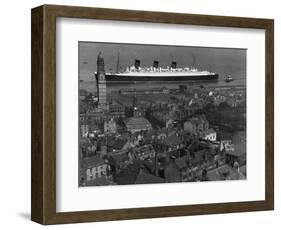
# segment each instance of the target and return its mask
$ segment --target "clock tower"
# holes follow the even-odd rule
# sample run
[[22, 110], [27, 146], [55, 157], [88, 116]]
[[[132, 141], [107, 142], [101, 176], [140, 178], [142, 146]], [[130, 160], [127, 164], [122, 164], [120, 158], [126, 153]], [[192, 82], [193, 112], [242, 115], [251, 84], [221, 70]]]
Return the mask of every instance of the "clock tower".
[[106, 105], [106, 82], [104, 66], [104, 59], [105, 58], [101, 57], [101, 53], [99, 53], [97, 60], [97, 69], [96, 80], [98, 96], [98, 102], [100, 107], [105, 107]]

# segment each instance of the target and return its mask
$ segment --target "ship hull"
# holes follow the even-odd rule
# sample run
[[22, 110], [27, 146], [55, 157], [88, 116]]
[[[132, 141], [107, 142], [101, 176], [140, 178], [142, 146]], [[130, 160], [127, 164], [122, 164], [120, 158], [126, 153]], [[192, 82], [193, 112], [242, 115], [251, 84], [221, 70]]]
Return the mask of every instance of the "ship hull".
[[203, 81], [213, 80], [217, 80], [218, 78], [218, 74], [206, 75], [189, 75], [165, 76], [141, 76], [125, 75], [127, 76], [117, 75], [112, 74], [108, 75], [106, 73], [106, 81], [124, 82], [128, 82], [133, 81], [133, 82], [144, 81], [194, 81], [201, 80], [199, 81], [205, 80]]

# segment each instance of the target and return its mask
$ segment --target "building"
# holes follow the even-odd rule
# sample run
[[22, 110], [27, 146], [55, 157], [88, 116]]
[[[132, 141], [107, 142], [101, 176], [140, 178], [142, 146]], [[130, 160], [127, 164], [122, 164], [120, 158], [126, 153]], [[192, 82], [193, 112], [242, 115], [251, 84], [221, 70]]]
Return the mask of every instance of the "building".
[[134, 148], [133, 151], [134, 155], [136, 159], [141, 160], [151, 159], [155, 157], [155, 151], [152, 145], [151, 144], [147, 144], [149, 145], [146, 145]]
[[182, 176], [180, 171], [175, 163], [175, 159], [171, 159], [168, 165], [166, 166], [164, 174], [165, 178], [165, 181], [168, 183], [177, 182], [181, 182], [182, 178]]
[[98, 123], [102, 123], [104, 119], [105, 115], [104, 111], [100, 108], [97, 108], [92, 110], [85, 113], [80, 113], [79, 118], [80, 122], [82, 123], [84, 122], [88, 124], [93, 122]]
[[169, 148], [169, 150], [172, 150], [181, 148], [182, 146], [183, 141], [181, 137], [177, 133], [173, 133], [175, 134], [168, 136], [165, 140], [164, 138], [163, 144]]
[[205, 116], [204, 115], [200, 115], [200, 116], [193, 117], [184, 123], [184, 130], [192, 134], [197, 134], [197, 133], [205, 131], [209, 129], [209, 123]]
[[231, 166], [233, 166], [236, 161], [240, 166], [242, 166], [246, 164], [246, 142], [243, 142], [237, 145], [234, 145], [234, 149], [226, 152], [226, 163], [230, 165]]
[[190, 162], [189, 156], [186, 155], [175, 159], [175, 163], [180, 172], [182, 172], [182, 174], [185, 170], [186, 172], [186, 170], [189, 165], [189, 160]]
[[226, 164], [214, 169], [210, 170], [207, 172], [207, 176], [210, 181], [227, 180], [241, 180], [246, 179], [246, 173], [245, 168], [241, 170], [240, 169], [239, 165], [236, 161], [235, 165], [232, 167]]
[[109, 170], [109, 166], [105, 163], [103, 159], [98, 156], [94, 156], [92, 157], [86, 158], [83, 163], [83, 168], [85, 169], [86, 173], [86, 181], [89, 182], [95, 180], [95, 179], [107, 176], [107, 170]]
[[141, 168], [139, 172], [139, 173], [136, 179], [135, 184], [146, 184], [159, 183], [163, 183], [166, 181], [163, 178], [155, 176], [151, 174], [144, 172]]
[[107, 155], [110, 157], [110, 161], [112, 165], [114, 168], [115, 172], [119, 172], [123, 169], [127, 167], [131, 162], [128, 153], [128, 151], [124, 150], [120, 150], [118, 151], [112, 152]]
[[126, 138], [117, 138], [112, 136], [108, 136], [107, 139], [106, 146], [107, 144], [108, 152], [112, 152], [120, 150], [122, 150], [128, 141]]
[[128, 89], [123, 89], [119, 90], [119, 93], [123, 95], [141, 95], [158, 94], [169, 94], [170, 90], [168, 88], [164, 87], [160, 88], [144, 89], [136, 89], [132, 88]]
[[173, 128], [175, 124], [175, 121], [173, 119], [169, 118], [166, 120], [166, 128], [169, 129]]
[[130, 117], [125, 123], [127, 130], [133, 133], [135, 132], [151, 130], [152, 128], [152, 126], [150, 122], [146, 119], [142, 117]]
[[226, 151], [233, 150], [234, 152], [234, 146], [232, 142], [232, 140], [221, 140], [220, 143], [219, 150], [221, 151], [225, 150]]
[[116, 133], [117, 131], [117, 126], [115, 121], [112, 117], [110, 120], [104, 122], [104, 133], [111, 134]]
[[85, 90], [80, 89], [79, 92], [79, 98], [80, 100], [84, 100], [88, 95], [89, 93]]
[[119, 102], [115, 100], [113, 100], [109, 105], [109, 115], [112, 117], [116, 118], [123, 117], [121, 118], [125, 117], [125, 107]]
[[202, 134], [203, 139], [211, 141], [216, 141], [217, 136], [215, 131], [212, 129], [207, 129], [209, 130], [205, 130]]
[[96, 135], [101, 133], [102, 132], [99, 126], [95, 123], [92, 123], [88, 125], [89, 127], [89, 137], [94, 137]]
[[96, 79], [97, 87], [98, 97], [98, 101], [99, 107], [103, 108], [104, 107], [106, 106], [106, 82], [105, 73], [104, 64], [104, 60], [101, 56], [101, 52], [98, 56], [97, 61], [97, 70]]
[[89, 132], [89, 126], [86, 124], [81, 124], [80, 129], [82, 138], [83, 137], [87, 137]]
[[240, 131], [236, 133], [232, 138], [233, 144], [240, 144], [242, 142], [246, 142], [247, 138], [247, 134], [246, 131]]

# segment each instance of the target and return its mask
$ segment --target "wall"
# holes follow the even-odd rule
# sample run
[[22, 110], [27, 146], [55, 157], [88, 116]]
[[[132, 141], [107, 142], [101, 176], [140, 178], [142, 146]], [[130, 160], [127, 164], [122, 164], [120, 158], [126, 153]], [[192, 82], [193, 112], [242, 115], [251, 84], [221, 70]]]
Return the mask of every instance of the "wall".
[[[257, 1], [233, 0], [229, 1], [217, 0], [204, 1], [196, 0], [160, 0], [124, 1], [109, 0], [105, 1], [91, 0], [69, 1], [58, 0], [54, 1], [49, 0], [17, 1], [11, 0], [2, 2], [0, 10], [1, 36], [0, 35], [1, 79], [0, 87], [1, 101], [0, 125], [1, 135], [1, 147], [0, 174], [1, 180], [0, 213], [1, 219], [0, 223], [1, 229], [40, 229], [44, 227], [29, 221], [30, 215], [30, 8], [43, 4], [61, 4], [133, 9], [142, 10], [168, 11], [192, 13], [274, 18], [275, 22], [275, 88], [280, 85], [280, 49], [279, 45], [281, 29], [281, 19], [278, 1], [271, 0]], [[280, 220], [281, 211], [280, 188], [281, 188], [280, 177], [281, 172], [280, 167], [281, 158], [279, 154], [281, 145], [277, 141], [280, 137], [281, 120], [275, 120], [276, 130], [275, 134], [276, 144], [275, 150], [276, 200], [276, 210], [272, 212], [259, 212], [202, 216], [184, 217], [132, 221], [127, 221], [74, 225], [68, 225], [67, 229], [88, 229], [92, 228], [115, 229], [145, 229], [149, 227], [166, 229], [177, 228], [202, 229], [206, 228], [227, 229], [241, 229], [265, 227], [274, 229]], [[277, 87], [275, 98], [275, 118], [280, 117], [281, 109], [280, 102], [281, 94]], [[67, 226], [51, 226], [50, 229], [61, 229]]]

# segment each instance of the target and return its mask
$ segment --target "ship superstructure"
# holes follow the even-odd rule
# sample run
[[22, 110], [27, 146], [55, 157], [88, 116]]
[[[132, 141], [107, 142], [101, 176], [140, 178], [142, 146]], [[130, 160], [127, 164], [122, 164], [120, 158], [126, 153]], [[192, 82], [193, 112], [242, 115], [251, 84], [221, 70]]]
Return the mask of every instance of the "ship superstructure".
[[[140, 60], [136, 59], [134, 65], [126, 67], [124, 71], [119, 71], [118, 64], [116, 72], [107, 72], [105, 75], [107, 81], [171, 81], [184, 80], [182, 81], [189, 80], [218, 80], [218, 74], [204, 70], [199, 70], [193, 67], [177, 67], [177, 64], [174, 60], [171, 64], [171, 66], [163, 67], [159, 67], [159, 61], [154, 61], [152, 66], [148, 67], [141, 67]], [[101, 59], [100, 55], [97, 59]], [[119, 58], [118, 61], [119, 64]]]

